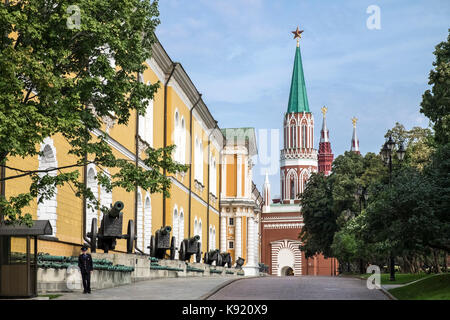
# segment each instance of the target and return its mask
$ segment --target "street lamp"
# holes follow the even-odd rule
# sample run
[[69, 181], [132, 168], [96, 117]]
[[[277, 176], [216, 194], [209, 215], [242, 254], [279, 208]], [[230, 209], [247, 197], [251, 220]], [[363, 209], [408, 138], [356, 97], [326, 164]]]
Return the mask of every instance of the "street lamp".
[[[369, 197], [369, 194], [366, 187], [363, 187], [359, 185], [356, 190], [354, 195], [356, 200], [358, 201], [359, 199], [359, 212], [361, 215], [362, 209], [362, 202], [364, 199], [364, 210], [367, 206], [366, 204]], [[364, 267], [363, 260], [361, 257], [359, 261], [360, 265], [360, 274], [364, 274]]]
[[[381, 157], [384, 162], [389, 168], [389, 185], [391, 185], [392, 175], [392, 154], [396, 145], [395, 141], [393, 140], [391, 134], [388, 139], [383, 146], [380, 153]], [[399, 161], [403, 161], [404, 157], [405, 157], [406, 151], [404, 147], [403, 141], [399, 141], [399, 147], [397, 151], [397, 157]], [[395, 281], [395, 262], [394, 257], [391, 251], [390, 260], [390, 281]]]

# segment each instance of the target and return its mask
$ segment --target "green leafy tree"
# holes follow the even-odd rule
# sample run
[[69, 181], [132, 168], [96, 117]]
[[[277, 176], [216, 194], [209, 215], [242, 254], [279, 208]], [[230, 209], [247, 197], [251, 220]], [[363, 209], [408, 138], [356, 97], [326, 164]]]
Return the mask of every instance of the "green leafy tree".
[[[32, 184], [27, 192], [0, 201], [0, 209], [7, 222], [30, 222], [31, 216], [22, 210], [36, 197], [41, 201], [52, 196], [56, 187], [69, 183], [77, 196], [85, 196], [92, 205], [99, 206], [91, 191], [80, 182], [80, 168], [91, 162], [102, 168], [113, 168], [115, 173], [110, 181], [101, 172], [97, 177], [100, 184], [110, 190], [117, 187], [130, 191], [139, 186], [152, 192], [164, 192], [167, 196], [170, 180], [161, 174], [164, 168], [170, 174], [187, 168], [171, 161], [172, 146], [157, 150], [148, 147], [144, 161], [153, 170], [146, 171], [128, 160], [116, 158], [107, 142], [108, 134], [100, 131], [104, 121], [110, 119], [121, 125], [127, 125], [134, 110], [144, 116], [147, 102], [152, 99], [160, 83], [148, 85], [140, 82], [137, 75], [145, 70], [145, 60], [150, 58], [152, 45], [155, 41], [154, 30], [159, 23], [158, 0], [88, 0], [68, 1], [34, 0], [29, 2], [7, 1], [0, 4], [0, 164], [18, 173], [3, 179], [9, 180], [23, 176], [31, 176]], [[45, 137], [61, 134], [70, 147], [69, 154], [79, 159], [69, 167], [51, 169], [43, 172], [21, 170], [7, 160], [16, 157], [32, 157], [40, 154], [38, 147]], [[58, 171], [56, 175], [49, 175], [51, 170]], [[99, 133], [98, 137], [93, 136], [93, 132]]]
[[432, 87], [431, 90], [426, 90], [423, 96], [420, 112], [429, 118], [432, 122], [435, 133], [435, 139], [438, 144], [446, 144], [450, 142], [450, 28], [447, 41], [442, 42], [436, 46], [434, 53], [436, 59], [433, 63], [434, 69], [430, 71], [429, 78], [429, 83]]
[[304, 225], [300, 237], [303, 243], [301, 247], [308, 258], [318, 253], [322, 253], [326, 256], [330, 256], [331, 252], [330, 247], [332, 243], [334, 234], [338, 228], [336, 222], [337, 218], [333, 210], [333, 203], [332, 192], [329, 180], [325, 177], [323, 173], [313, 173], [309, 179], [305, 189], [301, 197], [302, 209]]

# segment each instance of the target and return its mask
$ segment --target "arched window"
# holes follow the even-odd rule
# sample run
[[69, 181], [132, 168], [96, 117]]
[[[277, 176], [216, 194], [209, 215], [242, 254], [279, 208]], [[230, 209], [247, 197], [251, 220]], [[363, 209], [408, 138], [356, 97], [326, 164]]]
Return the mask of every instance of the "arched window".
[[212, 250], [213, 249], [212, 236], [212, 225], [210, 225], [209, 228], [209, 235], [208, 233], [209, 241], [209, 250]]
[[302, 147], [305, 148], [307, 147], [306, 142], [307, 141], [306, 138], [306, 126], [304, 123], [302, 126]]
[[[144, 103], [146, 103], [146, 110], [145, 115], [141, 116], [139, 116], [139, 136], [152, 147], [153, 147], [153, 118], [154, 107], [153, 109], [154, 101], [152, 100], [145, 100]], [[146, 84], [150, 86], [150, 81]]]
[[[97, 179], [96, 177], [97, 173], [95, 167], [96, 166], [92, 164], [88, 166], [87, 181], [87, 188], [90, 189], [94, 196], [97, 201], [98, 199], [98, 188]], [[98, 213], [96, 208], [95, 207], [95, 203], [92, 202], [87, 199], [86, 206], [86, 232], [89, 232], [91, 230], [92, 220], [94, 218], [98, 218]], [[98, 222], [98, 227], [99, 225], [99, 220]]]
[[137, 247], [142, 250], [143, 247], [144, 249], [144, 217], [143, 208], [142, 195], [140, 190], [138, 188], [137, 201]]
[[217, 195], [217, 176], [216, 165], [216, 161], [212, 153], [210, 155], [210, 191], [213, 195]]
[[200, 237], [199, 243], [200, 242], [201, 244], [202, 240], [202, 221], [200, 218], [198, 226], [198, 234]]
[[149, 248], [147, 248], [150, 244], [150, 240], [152, 232], [152, 216], [151, 199], [149, 195], [147, 194], [145, 201], [144, 210], [144, 247], [143, 245], [144, 252], [149, 253]]
[[180, 141], [179, 137], [180, 131], [180, 123], [178, 110], [175, 110], [174, 121], [174, 125], [173, 140], [176, 147], [174, 153], [174, 160], [178, 162], [179, 162], [180, 156]]
[[197, 236], [199, 232], [198, 231], [198, 222], [197, 217], [195, 217], [194, 224], [194, 237], [196, 234]]
[[183, 116], [181, 119], [180, 131], [178, 137], [179, 135], [179, 157], [178, 161], [182, 164], [185, 164], [186, 152], [186, 134], [185, 121]]
[[[101, 207], [105, 207], [108, 209], [110, 209], [112, 205], [112, 192], [107, 190], [104, 186], [101, 186], [100, 193], [100, 203]], [[111, 178], [108, 170], [104, 168], [103, 172], [107, 177], [110, 181]], [[100, 213], [98, 221], [100, 222], [103, 217], [103, 213], [100, 209]]]
[[175, 206], [173, 212], [173, 227], [172, 234], [175, 238], [176, 243], [178, 243], [178, 236], [179, 230], [178, 219], [178, 211], [177, 206]]
[[[57, 228], [56, 224], [57, 218], [57, 188], [54, 189], [54, 195], [49, 199], [44, 199], [42, 202], [38, 203], [37, 216], [38, 220], [49, 220], [53, 230], [53, 236], [57, 235], [56, 234]], [[38, 170], [47, 170], [53, 168], [57, 168], [58, 166], [56, 155], [56, 149], [53, 144], [53, 140], [50, 138], [46, 138], [41, 145], [40, 151], [44, 154], [38, 158], [39, 162], [39, 166]], [[39, 173], [40, 178], [47, 174], [50, 176], [56, 176], [58, 171], [54, 170], [47, 173]]]
[[215, 250], [216, 248], [216, 231], [215, 226], [213, 226], [212, 237], [212, 244], [213, 242], [212, 249]]
[[177, 242], [178, 243], [178, 247], [180, 247], [182, 240], [183, 242], [184, 236], [184, 215], [183, 208], [180, 208], [179, 226], [179, 230]]
[[290, 199], [293, 200], [295, 199], [295, 183], [294, 178], [295, 177], [291, 176], [290, 181]]

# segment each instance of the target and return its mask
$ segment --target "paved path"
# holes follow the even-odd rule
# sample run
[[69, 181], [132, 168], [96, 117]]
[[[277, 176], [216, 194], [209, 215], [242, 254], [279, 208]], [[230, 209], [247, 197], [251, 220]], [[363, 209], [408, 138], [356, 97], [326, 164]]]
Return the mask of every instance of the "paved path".
[[268, 277], [245, 279], [234, 282], [220, 290], [209, 298], [211, 300], [388, 300], [387, 296], [379, 290], [369, 290], [366, 286], [366, 281], [354, 278], [334, 277], [321, 277], [304, 276], [300, 277]]
[[205, 278], [175, 278], [159, 279], [139, 282], [132, 284], [118, 287], [99, 290], [93, 290], [91, 294], [75, 293], [66, 293], [56, 300], [196, 300], [209, 293], [216, 288], [234, 279], [230, 277], [211, 277]]

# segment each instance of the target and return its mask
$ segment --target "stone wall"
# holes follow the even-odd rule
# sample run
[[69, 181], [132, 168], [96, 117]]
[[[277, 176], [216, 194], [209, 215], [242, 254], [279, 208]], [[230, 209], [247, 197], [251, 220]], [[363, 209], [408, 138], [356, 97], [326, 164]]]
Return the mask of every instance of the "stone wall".
[[[91, 277], [91, 287], [93, 290], [113, 287], [130, 284], [134, 282], [141, 281], [165, 278], [192, 277], [233, 277], [240, 276], [238, 273], [243, 271], [232, 268], [218, 267], [200, 263], [187, 263], [183, 261], [175, 260], [159, 260], [158, 265], [162, 268], [167, 269], [151, 269], [151, 262], [148, 256], [129, 254], [92, 253], [93, 259], [105, 259], [112, 262], [115, 265], [121, 265], [134, 267], [134, 272], [126, 272], [99, 270], [94, 270]], [[83, 291], [82, 285], [81, 274], [77, 267], [69, 267], [68, 269], [38, 268], [38, 293], [60, 292]], [[168, 269], [177, 269], [175, 270], [166, 270]]]

